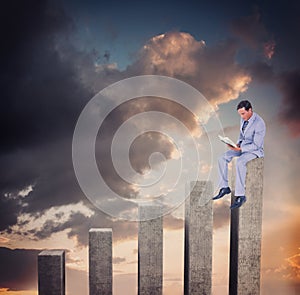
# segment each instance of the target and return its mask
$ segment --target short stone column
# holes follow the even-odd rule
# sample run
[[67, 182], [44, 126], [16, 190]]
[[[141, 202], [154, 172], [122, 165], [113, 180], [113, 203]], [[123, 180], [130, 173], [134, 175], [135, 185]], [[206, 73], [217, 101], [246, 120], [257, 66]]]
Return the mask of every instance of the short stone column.
[[139, 207], [139, 218], [138, 243], [138, 295], [161, 295], [163, 286], [163, 221], [162, 217], [151, 219], [157, 216], [161, 216], [162, 209], [161, 206], [141, 204]]
[[38, 258], [38, 295], [65, 295], [65, 251], [61, 250], [46, 250], [39, 253]]
[[112, 294], [112, 228], [93, 228], [89, 230], [89, 295], [108, 295]]
[[[231, 210], [230, 233], [230, 260], [229, 283], [229, 295], [260, 295], [260, 275], [261, 253], [262, 214], [263, 196], [263, 170], [264, 158], [257, 158], [247, 163], [246, 188], [246, 193], [247, 201], [240, 208]], [[235, 176], [233, 172], [232, 183], [232, 188], [234, 188], [235, 180]], [[232, 189], [232, 197], [231, 202], [234, 203], [234, 192]]]
[[212, 196], [212, 183], [209, 181], [190, 182], [190, 190], [191, 192], [185, 202], [185, 228], [184, 267], [184, 295], [194, 294], [205, 295], [211, 294], [212, 280], [212, 247], [213, 225]]

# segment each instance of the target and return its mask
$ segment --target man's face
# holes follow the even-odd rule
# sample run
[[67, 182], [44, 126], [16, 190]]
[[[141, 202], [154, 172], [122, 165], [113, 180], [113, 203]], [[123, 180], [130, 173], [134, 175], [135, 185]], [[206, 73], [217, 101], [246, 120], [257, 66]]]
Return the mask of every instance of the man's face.
[[238, 108], [238, 112], [242, 119], [246, 121], [249, 120], [249, 119], [252, 115], [252, 111], [251, 107], [247, 112], [244, 107], [239, 109]]

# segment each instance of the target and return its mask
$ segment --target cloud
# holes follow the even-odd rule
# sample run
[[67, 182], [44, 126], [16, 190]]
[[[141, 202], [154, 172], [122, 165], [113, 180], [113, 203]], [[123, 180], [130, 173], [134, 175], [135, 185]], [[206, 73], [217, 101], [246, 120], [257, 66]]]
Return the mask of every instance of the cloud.
[[284, 71], [277, 71], [274, 66], [262, 61], [258, 61], [246, 67], [253, 78], [253, 81], [261, 83], [269, 83], [275, 86], [279, 91], [281, 95], [281, 103], [278, 117], [279, 121], [283, 123], [289, 128], [290, 134], [294, 137], [298, 137], [300, 134], [300, 112], [298, 106], [298, 94], [300, 90], [299, 84], [300, 78], [300, 68], [295, 68], [294, 70]]
[[300, 71], [298, 68], [297, 70], [286, 72], [281, 73], [278, 77], [277, 84], [283, 96], [283, 102], [281, 107], [280, 116], [280, 120], [286, 124], [289, 128], [292, 135], [296, 137], [300, 136], [300, 111], [298, 105], [298, 100], [299, 102], [298, 96], [300, 89]]
[[184, 228], [184, 220], [183, 220], [180, 218], [175, 217], [171, 214], [167, 214], [169, 215], [165, 215], [163, 219], [163, 225], [165, 230], [180, 230]]
[[150, 73], [157, 72], [171, 76], [181, 75], [184, 76], [194, 74], [197, 70], [197, 66], [194, 55], [204, 50], [205, 42], [195, 40], [190, 34], [181, 32], [168, 32], [168, 33], [159, 35], [152, 38], [145, 44], [140, 52], [140, 55], [137, 62], [134, 66], [139, 65], [144, 73]]
[[255, 50], [259, 50], [264, 55], [266, 59], [271, 59], [274, 54], [275, 50], [275, 42], [266, 27], [262, 20], [261, 14], [257, 11], [251, 15], [241, 17], [232, 21], [231, 26], [232, 33], [246, 44], [246, 45]]
[[275, 42], [271, 40], [272, 41], [269, 41], [263, 44], [263, 50], [264, 54], [267, 59], [271, 59], [275, 52]]
[[[155, 152], [160, 152], [165, 158], [167, 160], [172, 158], [172, 153], [174, 149], [173, 143], [164, 135], [160, 133], [156, 132], [147, 132], [137, 137], [133, 142], [130, 148], [129, 153], [129, 159], [130, 157], [132, 167], [139, 173], [142, 174], [151, 169], [149, 161], [150, 156]], [[157, 164], [156, 162], [152, 162], [153, 165]]]
[[[157, 74], [175, 77], [187, 82], [200, 90], [214, 106], [235, 99], [246, 90], [251, 80], [250, 72], [234, 60], [239, 48], [239, 43], [229, 39], [208, 47], [203, 40], [198, 41], [191, 34], [175, 31], [156, 36], [146, 42], [132, 64], [122, 71], [115, 66], [107, 65], [95, 65], [95, 53], [79, 51], [69, 41], [74, 29], [74, 24], [60, 7], [45, 1], [31, 1], [30, 11], [23, 3], [16, 11], [14, 3], [5, 5], [6, 16], [1, 19], [4, 45], [1, 49], [5, 53], [0, 57], [3, 64], [1, 71], [3, 77], [0, 81], [4, 101], [0, 111], [2, 142], [0, 149], [1, 185], [1, 218], [0, 229], [7, 233], [24, 231], [26, 224], [19, 224], [18, 216], [29, 215], [33, 219], [42, 219], [50, 208], [60, 208], [81, 202], [88, 208], [93, 208], [79, 188], [73, 169], [71, 154], [73, 131], [78, 117], [85, 104], [97, 91], [110, 84], [124, 78], [142, 74]], [[103, 139], [97, 141], [97, 158], [102, 159], [99, 167], [105, 179], [115, 191], [122, 195], [135, 197], [138, 193], [135, 187], [127, 183], [117, 175], [110, 157], [111, 142], [116, 131], [124, 121], [136, 114], [153, 110], [167, 113], [184, 123], [193, 133], [196, 129], [198, 122], [192, 114], [177, 104], [158, 98], [143, 97], [120, 106], [108, 116], [99, 132]], [[26, 227], [28, 238], [47, 239], [54, 233], [68, 230], [68, 237], [76, 237], [79, 245], [87, 245], [88, 229], [99, 225], [113, 228], [115, 242], [135, 238], [137, 233], [137, 224], [113, 220], [101, 212], [93, 209], [94, 215], [88, 216], [79, 211], [72, 212], [66, 221], [59, 216], [46, 218], [40, 227]], [[165, 162], [173, 157], [174, 147], [166, 137], [152, 132], [138, 137], [131, 147], [130, 160], [134, 168], [141, 174], [149, 169], [149, 156], [155, 151], [163, 152]], [[181, 220], [166, 218], [166, 227], [174, 229], [181, 228]], [[154, 124], [172, 128], [168, 122], [154, 122]], [[32, 185], [32, 190], [25, 194], [20, 192]], [[8, 25], [12, 28], [11, 33], [6, 32]], [[110, 55], [106, 54], [106, 62], [110, 61]], [[11, 19], [13, 13], [17, 13], [17, 18]], [[201, 102], [194, 109], [201, 109]], [[219, 216], [224, 216], [220, 207], [220, 212]], [[222, 221], [216, 225], [221, 227]]]
[[112, 228], [113, 232], [113, 237], [114, 243], [122, 242], [127, 240], [136, 239], [137, 237], [138, 226], [136, 222], [130, 222], [114, 220], [100, 211], [96, 210], [95, 212], [92, 207], [92, 214], [88, 215], [82, 212], [82, 210], [71, 211], [67, 216], [67, 218], [59, 219], [55, 219], [50, 215], [40, 215], [38, 226], [31, 225], [31, 228], [27, 226], [26, 227], [16, 226], [10, 231], [13, 233], [22, 236], [25, 230], [27, 233], [26, 239], [40, 240], [49, 238], [54, 234], [59, 232], [66, 231], [69, 238], [75, 238], [77, 242], [77, 247], [84, 247], [88, 245], [88, 233], [90, 228]]
[[[295, 38], [298, 27], [294, 17], [293, 25], [282, 36], [296, 43], [282, 42], [278, 47], [262, 22], [260, 15], [256, 14], [240, 19], [233, 23], [233, 32], [244, 44], [230, 38], [211, 46], [187, 33], [173, 31], [153, 37], [146, 42], [132, 64], [126, 70], [120, 70], [113, 62], [109, 51], [100, 54], [103, 64], [95, 64], [95, 54], [78, 50], [69, 42], [74, 30], [74, 23], [59, 6], [47, 1], [30, 0], [25, 2], [7, 2], [2, 7], [2, 16], [0, 20], [0, 30], [2, 38], [0, 80], [2, 100], [0, 111], [1, 133], [0, 160], [1, 173], [0, 188], [0, 231], [4, 231], [6, 235], [19, 234], [25, 239], [44, 240], [59, 232], [65, 231], [69, 238], [75, 238], [80, 246], [86, 246], [88, 241], [88, 230], [92, 227], [112, 227], [114, 243], [137, 239], [138, 223], [115, 220], [95, 209], [87, 200], [78, 185], [73, 169], [71, 155], [71, 144], [74, 127], [82, 108], [93, 95], [106, 86], [122, 79], [142, 74], [159, 74], [178, 78], [199, 89], [214, 106], [233, 100], [246, 90], [252, 80], [264, 82], [275, 81], [283, 95], [283, 103], [280, 118], [290, 129], [294, 136], [299, 136], [299, 110], [296, 99], [298, 92], [299, 71], [285, 72], [275, 76], [274, 69], [267, 60], [277, 58], [280, 46], [290, 47], [288, 54], [294, 50], [290, 57], [293, 63], [299, 59], [299, 43]], [[152, 110], [166, 112], [181, 121], [193, 132], [196, 128], [196, 120], [179, 106], [154, 97], [134, 100], [116, 110], [108, 117], [101, 130], [103, 137], [97, 143], [98, 156], [103, 159], [101, 169], [108, 182], [122, 195], [136, 195], [137, 191], [117, 176], [109, 158], [110, 142], [119, 126], [135, 114]], [[40, 250], [30, 250], [0, 248], [0, 277], [1, 285], [17, 290], [36, 287], [36, 256]], [[149, 169], [148, 156], [154, 151], [162, 151], [167, 161], [171, 159], [174, 148], [165, 137], [153, 133], [140, 136], [132, 146], [130, 158], [134, 168], [141, 173]], [[244, 65], [237, 63], [237, 55], [245, 44], [261, 54], [266, 60]], [[220, 228], [229, 222], [229, 205], [224, 202], [214, 203], [214, 229]], [[69, 287], [70, 292], [84, 294], [87, 278], [85, 272], [72, 270], [72, 276], [66, 281], [73, 282]], [[299, 254], [294, 251], [289, 255], [282, 273], [295, 279], [299, 277]], [[89, 216], [78, 209], [64, 216], [58, 208], [77, 205], [80, 201], [93, 212]], [[169, 230], [182, 229], [183, 220], [167, 215], [164, 220], [165, 228]], [[135, 275], [119, 276], [119, 280], [123, 282], [120, 293], [128, 284], [128, 277], [135, 284]], [[59, 211], [53, 217], [46, 215], [50, 208]], [[39, 227], [31, 225], [30, 220], [43, 220]], [[292, 232], [288, 227], [276, 232]], [[32, 191], [20, 193], [32, 185]], [[20, 219], [24, 215], [29, 216], [29, 221]], [[292, 231], [297, 238], [298, 227]], [[277, 22], [281, 24], [290, 20], [286, 19]], [[194, 109], [201, 108], [200, 103]]]
[[285, 281], [295, 282], [299, 284], [300, 284], [300, 253], [299, 253], [287, 258], [286, 258], [284, 262], [278, 267], [274, 268], [270, 268], [265, 270], [268, 276], [278, 277], [277, 278], [277, 279]]
[[218, 229], [226, 225], [229, 225], [230, 216], [230, 212], [229, 207], [230, 207], [229, 202], [225, 201], [221, 202], [215, 202], [213, 205], [213, 225], [214, 229]]
[[210, 47], [206, 46], [204, 40], [198, 41], [189, 33], [179, 32], [175, 31], [156, 36], [150, 39], [143, 47], [140, 51], [139, 57], [135, 63], [127, 68], [129, 72], [138, 72], [144, 74], [160, 74], [175, 77], [187, 82], [198, 89], [209, 100], [215, 104], [223, 103], [237, 98], [241, 92], [244, 92], [252, 79], [245, 69], [235, 62], [235, 58], [238, 48], [238, 44], [232, 40], [227, 40]]
[[[1, 131], [3, 143], [0, 148], [0, 160], [2, 177], [0, 191], [2, 203], [6, 195], [13, 195], [31, 185], [35, 188], [24, 198], [19, 198], [14, 209], [8, 207], [9, 201], [5, 201], [5, 205], [12, 218], [21, 211], [25, 211], [33, 213], [40, 212], [54, 205], [61, 205], [78, 201], [82, 196], [75, 179], [71, 159], [71, 139], [77, 116], [92, 92], [85, 87], [81, 82], [77, 67], [81, 60], [87, 60], [85, 53], [78, 53], [72, 46], [68, 47], [68, 56], [72, 56], [72, 63], [62, 52], [66, 43], [59, 38], [69, 36], [72, 30], [73, 23], [60, 7], [43, 1], [31, 1], [26, 4], [22, 3], [17, 6], [15, 2], [7, 3], [2, 7], [5, 13], [1, 19], [1, 34], [3, 41], [1, 60], [1, 84], [3, 104], [0, 110]], [[10, 26], [10, 33], [6, 30]]]
[[300, 290], [300, 262], [299, 258], [300, 253], [299, 248], [300, 235], [299, 230], [299, 207], [295, 206], [292, 210], [282, 209], [285, 213], [285, 217], [278, 214], [278, 206], [274, 205], [275, 212], [273, 212], [272, 216], [276, 215], [278, 217], [268, 222], [264, 221], [265, 226], [262, 243], [262, 275], [263, 289], [269, 292], [274, 291], [274, 294], [292, 294]]
[[[4, 32], [4, 39], [11, 40], [2, 48], [7, 54], [4, 61], [5, 78], [0, 82], [3, 87], [4, 106], [0, 109], [1, 127], [10, 126], [2, 132], [4, 144], [0, 147], [0, 162], [4, 177], [1, 180], [1, 199], [8, 213], [2, 220], [2, 229], [7, 229], [17, 222], [16, 216], [26, 212], [36, 217], [52, 207], [62, 206], [82, 201], [88, 203], [79, 187], [74, 174], [71, 156], [71, 144], [74, 127], [79, 114], [86, 102], [98, 90], [122, 78], [145, 73], [164, 74], [183, 78], [195, 85], [214, 103], [220, 103], [237, 97], [239, 93], [245, 90], [250, 79], [249, 75], [235, 63], [234, 58], [237, 47], [229, 42], [208, 49], [203, 41], [198, 41], [188, 33], [172, 32], [154, 37], [145, 44], [135, 62], [124, 71], [120, 71], [116, 68], [94, 66], [93, 53], [81, 52], [74, 48], [68, 39], [74, 27], [72, 20], [57, 6], [44, 2], [32, 1], [32, 7], [30, 11], [20, 7], [13, 29], [14, 39]], [[114, 133], [123, 122], [136, 113], [154, 110], [170, 113], [193, 131], [197, 123], [194, 117], [179, 106], [156, 98], [150, 99], [142, 98], [117, 109], [106, 121], [103, 140], [98, 155], [102, 160], [100, 168], [106, 180], [116, 192], [124, 196], [136, 196], [137, 190], [118, 176], [109, 157], [110, 153], [110, 143]], [[132, 147], [131, 161], [138, 172], [143, 172], [149, 168], [148, 157], [154, 151], [161, 151], [165, 156], [164, 162], [172, 157], [175, 147], [165, 138], [153, 134], [141, 136]], [[63, 230], [66, 225], [59, 225], [53, 221], [48, 221], [42, 230], [35, 232], [36, 238], [47, 237], [51, 230], [58, 231]], [[4, 195], [15, 195], [28, 186], [34, 187], [26, 196], [18, 196], [18, 200], [4, 200]], [[8, 17], [14, 9], [13, 4], [5, 7]], [[25, 28], [21, 25], [24, 19], [29, 19]], [[10, 23], [12, 18], [6, 17], [3, 22]], [[83, 217], [73, 215], [74, 221]], [[139, 152], [142, 148], [144, 152], [142, 156]], [[17, 68], [19, 75], [14, 75]], [[43, 25], [38, 25], [42, 20]]]
[[[34, 290], [37, 288], [38, 274], [37, 266], [38, 254], [43, 250], [31, 249], [11, 249], [0, 247], [0, 258], [1, 262], [0, 267], [0, 288], [6, 288], [12, 291], [17, 291]], [[72, 294], [74, 293], [87, 294], [88, 282], [88, 273], [85, 271], [73, 269], [66, 267], [66, 277], [67, 289]]]
[[17, 200], [16, 200], [3, 197], [1, 198], [0, 199], [0, 217], [1, 215], [0, 222], [0, 231], [2, 231], [17, 223], [17, 221], [18, 213], [21, 208], [21, 206]]
[[294, 277], [296, 280], [300, 281], [300, 253], [298, 253], [286, 259], [288, 263], [292, 270], [290, 275]]
[[8, 288], [11, 290], [24, 290], [35, 289], [36, 285], [35, 285], [37, 278], [37, 256], [40, 250], [30, 249], [32, 250], [18, 249], [14, 249], [14, 250], [2, 247], [0, 247], [0, 258], [1, 262], [0, 267], [0, 288], [3, 287]]
[[[14, 151], [18, 148], [25, 148], [34, 144], [37, 146], [63, 137], [73, 129], [73, 122], [86, 99], [92, 94], [81, 85], [76, 68], [76, 58], [73, 54], [73, 65], [67, 61], [58, 53], [57, 44], [63, 44], [57, 40], [59, 35], [69, 36], [71, 30], [72, 22], [59, 7], [53, 7], [45, 1], [31, 1], [31, 9], [26, 9], [27, 4], [20, 4], [16, 10], [16, 3], [6, 4], [3, 8], [6, 12], [1, 20], [1, 35], [4, 40], [1, 57], [1, 72], [6, 74], [1, 79], [2, 94], [5, 99], [5, 107], [1, 108], [1, 131], [3, 142], [1, 146], [1, 151]], [[78, 58], [84, 58], [84, 54], [78, 54]], [[7, 27], [12, 28], [8, 33]], [[9, 129], [4, 127], [4, 123]]]
[[113, 257], [113, 264], [118, 264], [122, 263], [126, 261], [126, 258], [122, 257]]
[[265, 62], [261, 61], [257, 61], [257, 62], [251, 64], [247, 67], [253, 78], [253, 81], [261, 83], [267, 83], [274, 82], [276, 77], [273, 66]]

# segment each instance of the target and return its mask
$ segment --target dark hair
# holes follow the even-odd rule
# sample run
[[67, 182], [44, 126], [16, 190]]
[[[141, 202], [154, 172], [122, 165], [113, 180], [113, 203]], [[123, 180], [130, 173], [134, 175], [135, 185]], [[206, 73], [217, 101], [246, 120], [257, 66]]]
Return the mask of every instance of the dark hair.
[[240, 108], [245, 108], [246, 112], [247, 111], [251, 108], [252, 110], [252, 106], [251, 103], [247, 100], [243, 100], [242, 102], [241, 100], [237, 106], [237, 110], [242, 109]]

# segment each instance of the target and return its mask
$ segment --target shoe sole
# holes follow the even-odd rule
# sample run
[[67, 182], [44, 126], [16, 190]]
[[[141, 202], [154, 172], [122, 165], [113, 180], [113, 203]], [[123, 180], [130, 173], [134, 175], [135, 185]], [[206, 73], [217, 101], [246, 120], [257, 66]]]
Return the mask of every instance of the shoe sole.
[[221, 198], [231, 193], [232, 192], [229, 192], [219, 197], [213, 197], [212, 200], [216, 200]]
[[230, 209], [233, 209], [241, 207], [246, 201], [246, 199], [245, 199], [239, 204], [230, 206]]

